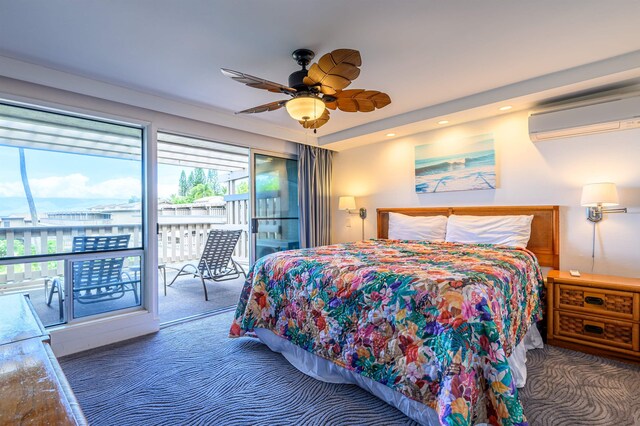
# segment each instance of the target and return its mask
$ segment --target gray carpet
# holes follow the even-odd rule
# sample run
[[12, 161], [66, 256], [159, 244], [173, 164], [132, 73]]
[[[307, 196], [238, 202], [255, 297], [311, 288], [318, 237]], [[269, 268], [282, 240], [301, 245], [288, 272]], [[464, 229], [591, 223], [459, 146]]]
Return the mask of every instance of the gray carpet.
[[530, 351], [527, 355], [528, 378], [526, 387], [521, 390], [520, 397], [530, 424], [548, 426], [552, 425], [581, 426], [636, 426], [640, 425], [640, 366], [633, 365], [556, 347], [547, 346], [543, 349]]
[[[404, 425], [415, 424], [400, 412], [355, 386], [328, 384], [311, 379], [291, 367], [281, 355], [272, 352], [259, 342], [249, 338], [231, 339], [226, 338], [232, 316], [231, 312], [163, 329], [160, 333], [63, 358], [61, 364], [91, 425], [315, 425]], [[529, 358], [529, 381], [521, 396], [526, 413], [532, 425], [615, 425], [620, 426], [640, 424], [640, 368], [552, 347], [531, 351]]]

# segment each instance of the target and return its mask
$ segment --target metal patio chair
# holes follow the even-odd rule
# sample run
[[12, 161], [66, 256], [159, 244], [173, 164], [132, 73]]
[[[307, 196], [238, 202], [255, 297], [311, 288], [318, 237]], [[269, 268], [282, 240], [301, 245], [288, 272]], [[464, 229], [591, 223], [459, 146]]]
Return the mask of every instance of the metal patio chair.
[[[73, 297], [77, 302], [85, 304], [118, 299], [124, 296], [127, 291], [133, 291], [136, 303], [139, 303], [138, 286], [139, 280], [131, 278], [128, 273], [122, 271], [124, 261], [124, 257], [120, 257], [114, 252], [114, 257], [98, 259], [79, 260], [72, 263], [73, 289]], [[131, 235], [100, 236], [78, 236], [73, 238], [72, 253], [90, 252], [127, 249]], [[51, 280], [51, 285], [48, 291], [46, 303], [49, 307], [56, 292], [57, 293], [61, 319], [63, 319], [64, 283], [63, 277], [56, 277]], [[48, 283], [46, 279], [45, 284], [45, 292]]]
[[[180, 269], [178, 273], [168, 285], [170, 286], [175, 282], [178, 277], [186, 275], [193, 275], [193, 277], [200, 277], [204, 289], [205, 299], [208, 302], [208, 295], [205, 280], [208, 279], [214, 281], [225, 281], [235, 279], [242, 275], [246, 277], [246, 274], [241, 265], [232, 258], [232, 254], [242, 232], [241, 230], [228, 231], [224, 230], [210, 230], [203, 252], [198, 265], [190, 264], [185, 265]], [[187, 271], [191, 269], [194, 271]]]

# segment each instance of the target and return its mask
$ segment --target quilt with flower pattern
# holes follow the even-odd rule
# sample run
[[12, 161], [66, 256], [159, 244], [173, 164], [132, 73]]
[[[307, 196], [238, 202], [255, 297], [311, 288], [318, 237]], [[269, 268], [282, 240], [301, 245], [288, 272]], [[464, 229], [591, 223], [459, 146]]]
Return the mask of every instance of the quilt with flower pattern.
[[531, 325], [542, 317], [541, 295], [543, 280], [537, 260], [529, 250], [499, 246], [390, 240], [369, 240], [360, 242], [281, 252], [266, 256], [256, 262], [249, 274], [240, 298], [229, 336], [238, 337], [263, 327], [311, 353], [385, 385], [436, 410], [443, 425], [465, 425], [486, 422], [491, 424], [520, 425], [526, 422], [507, 358]]

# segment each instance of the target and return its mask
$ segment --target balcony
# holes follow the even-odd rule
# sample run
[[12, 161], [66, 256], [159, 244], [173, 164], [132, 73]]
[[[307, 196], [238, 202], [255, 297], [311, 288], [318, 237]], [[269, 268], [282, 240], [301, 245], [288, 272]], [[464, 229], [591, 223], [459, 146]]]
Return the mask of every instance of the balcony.
[[[174, 206], [165, 208], [159, 217], [158, 240], [158, 264], [163, 266], [158, 275], [159, 313], [161, 322], [166, 322], [236, 304], [244, 278], [221, 282], [206, 281], [210, 300], [205, 302], [201, 279], [188, 276], [179, 277], [172, 286], [164, 287], [164, 271], [168, 285], [172, 281], [180, 267], [187, 263], [197, 263], [203, 250], [209, 230], [214, 229], [234, 230], [239, 228], [243, 231], [232, 256], [246, 271], [249, 265], [249, 240], [247, 218], [248, 197], [235, 196], [223, 206], [214, 208], [199, 206]], [[53, 245], [57, 253], [70, 253], [73, 237], [81, 235], [130, 235], [130, 247], [140, 247], [143, 235], [140, 224], [49, 225], [36, 227], [24, 226], [0, 227], [0, 241], [6, 241], [6, 257], [16, 256], [16, 247], [31, 247], [31, 254], [46, 254]], [[55, 294], [50, 307], [45, 302], [51, 278], [64, 275], [64, 261], [49, 261], [0, 266], [0, 295], [21, 292], [29, 293], [34, 305], [44, 324], [54, 324], [59, 321], [59, 311]], [[109, 303], [108, 310], [118, 309], [118, 305], [131, 306], [133, 294], [127, 294], [116, 301], [101, 302], [101, 310]], [[133, 276], [139, 275], [139, 266], [129, 258], [125, 258], [123, 269]], [[87, 306], [87, 315], [91, 314], [91, 306]], [[197, 209], [205, 208], [205, 214]]]

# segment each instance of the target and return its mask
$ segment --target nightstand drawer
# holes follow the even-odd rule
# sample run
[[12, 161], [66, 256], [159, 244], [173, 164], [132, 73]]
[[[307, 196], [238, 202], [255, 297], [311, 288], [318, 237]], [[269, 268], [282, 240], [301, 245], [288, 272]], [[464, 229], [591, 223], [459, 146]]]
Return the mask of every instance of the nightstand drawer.
[[640, 317], [638, 302], [639, 295], [635, 293], [563, 284], [559, 284], [555, 286], [555, 309], [570, 310], [598, 315], [603, 315], [637, 321]]
[[554, 317], [554, 334], [556, 338], [560, 338], [565, 337], [578, 340], [585, 344], [592, 342], [607, 346], [613, 349], [617, 348], [636, 351], [640, 351], [640, 337], [638, 324], [609, 318], [589, 316], [571, 312], [560, 311], [556, 311]]

